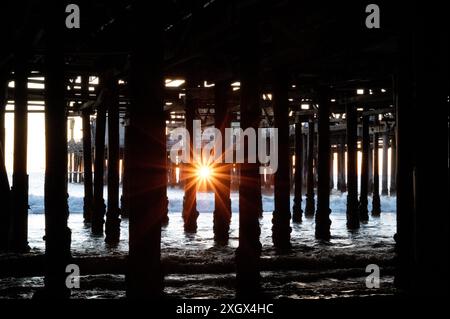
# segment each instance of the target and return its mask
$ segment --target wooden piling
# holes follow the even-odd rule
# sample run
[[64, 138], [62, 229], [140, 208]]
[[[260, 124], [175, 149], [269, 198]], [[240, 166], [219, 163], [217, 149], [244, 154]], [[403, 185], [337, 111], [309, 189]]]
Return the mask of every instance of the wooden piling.
[[330, 174], [330, 184], [329, 182], [330, 191], [333, 190], [334, 186], [334, 154], [333, 150], [330, 145], [330, 170], [329, 168]]
[[303, 186], [302, 184], [303, 189], [305, 192], [306, 193], [307, 186], [308, 162], [308, 155], [307, 157], [308, 151], [308, 136], [307, 134], [303, 134], [303, 144], [302, 142], [303, 148], [303, 156], [302, 167], [303, 167], [302, 182]]
[[[368, 181], [368, 194], [372, 194], [373, 192], [373, 157], [374, 153], [373, 146], [371, 142], [369, 142], [368, 164], [368, 176], [369, 174]], [[370, 115], [369, 117], [369, 124], [370, 122]], [[370, 141], [370, 137], [369, 135], [369, 139]]]
[[397, 163], [396, 158], [397, 160], [396, 143], [396, 139], [395, 132], [391, 137], [391, 161], [390, 182], [390, 196], [394, 196], [396, 193], [396, 183], [397, 167]]
[[388, 183], [388, 157], [389, 141], [389, 137], [388, 126], [389, 125], [385, 124], [385, 130], [386, 130], [383, 134], [383, 146], [382, 151], [383, 149], [383, 153], [382, 162], [383, 160], [382, 167], [382, 187], [381, 194], [386, 196], [389, 192]]
[[329, 127], [330, 105], [330, 93], [328, 87], [320, 87], [318, 91], [319, 99], [318, 130], [318, 178], [317, 201], [317, 209], [315, 221], [315, 238], [323, 240], [329, 240], [331, 236], [330, 231], [331, 221], [329, 217], [330, 213], [331, 213], [329, 195], [330, 197], [330, 136]]
[[[5, 114], [7, 102], [7, 98], [8, 78], [8, 74], [6, 71], [0, 70], [1, 74], [0, 75], [0, 143], [3, 147], [4, 150], [5, 144]], [[5, 155], [3, 151], [3, 162], [5, 159]]]
[[[259, 208], [255, 200], [260, 192], [255, 191], [255, 186], [260, 178], [258, 163], [248, 163], [248, 153], [244, 158], [244, 163], [235, 166], [240, 171], [239, 194], [239, 245], [236, 251], [236, 265], [237, 295], [241, 297], [248, 297], [257, 295], [260, 291], [260, 265], [261, 245], [260, 241]], [[258, 32], [250, 21], [246, 19], [241, 26], [242, 29], [240, 47], [241, 53], [241, 63], [240, 67], [241, 75], [241, 80], [240, 95], [241, 93], [240, 114], [241, 118], [240, 123], [242, 129], [244, 130], [250, 127], [257, 129], [260, 121], [261, 112], [259, 103], [260, 101], [260, 78], [259, 61], [257, 43]], [[244, 149], [248, 148], [248, 140], [244, 139]]]
[[225, 154], [234, 150], [232, 149], [226, 149], [227, 145], [225, 145], [225, 129], [231, 127], [231, 115], [228, 110], [228, 103], [231, 92], [230, 81], [223, 81], [215, 84], [215, 126], [220, 130], [222, 137], [222, 154], [219, 155], [222, 157], [221, 163], [215, 165], [214, 170], [214, 175], [213, 180], [215, 185], [213, 185], [215, 196], [215, 208], [213, 218], [214, 225], [213, 226], [215, 241], [222, 244], [227, 244], [229, 237], [229, 231], [231, 219], [230, 176], [230, 172], [231, 164], [227, 163], [223, 163], [225, 158]]
[[28, 121], [27, 90], [28, 74], [26, 57], [21, 53], [16, 56], [15, 72], [14, 76], [15, 80], [15, 97], [14, 120], [14, 152], [12, 194], [13, 192], [13, 213], [11, 219], [10, 248], [13, 251], [23, 252], [29, 249], [27, 240], [28, 232], [28, 186], [27, 163], [27, 141]]
[[347, 229], [355, 229], [359, 228], [358, 198], [357, 197], [358, 193], [357, 188], [357, 114], [355, 105], [347, 104], [346, 107], [347, 131], [347, 192], [348, 190], [347, 199], [347, 208], [346, 212], [347, 220]]
[[372, 215], [375, 216], [379, 216], [381, 212], [380, 198], [379, 191], [379, 137], [378, 133], [374, 133], [373, 138], [374, 149], [373, 164], [373, 187], [372, 210]]
[[292, 218], [294, 222], [300, 223], [302, 220], [303, 211], [301, 207], [302, 203], [302, 195], [303, 173], [303, 163], [304, 151], [302, 129], [302, 124], [299, 120], [295, 125], [295, 160], [294, 191], [294, 197], [293, 214]]
[[[106, 115], [106, 106], [104, 102], [98, 106], [96, 119], [95, 146], [94, 175], [94, 209], [92, 215], [92, 233], [95, 235], [103, 235], [103, 228], [105, 212], [105, 203], [103, 195], [104, 183], [105, 155], [105, 137]], [[103, 76], [100, 80], [104, 80]]]
[[345, 135], [341, 135], [339, 139], [338, 160], [338, 190], [342, 192], [342, 193], [347, 191], [346, 174], [345, 154], [346, 148], [346, 142]]
[[[184, 169], [185, 192], [183, 202], [183, 210], [182, 214], [184, 222], [184, 228], [186, 232], [196, 232], [197, 228], [197, 219], [199, 214], [197, 210], [197, 199], [196, 201], [197, 188], [196, 177], [197, 179], [196, 164], [199, 164], [193, 162], [197, 160], [193, 155], [194, 149], [194, 141], [193, 122], [195, 119], [195, 101], [189, 88], [188, 87], [186, 94], [186, 105], [185, 114], [186, 128], [189, 133], [191, 154], [189, 163], [184, 163], [185, 171]], [[187, 84], [192, 88], [195, 86], [192, 81], [187, 80]]]
[[308, 151], [307, 184], [306, 204], [305, 209], [305, 216], [308, 217], [314, 216], [315, 211], [314, 186], [314, 169], [313, 165], [314, 161], [314, 121], [310, 120], [308, 123]]
[[290, 208], [290, 170], [289, 135], [289, 124], [288, 89], [287, 74], [282, 71], [278, 71], [274, 78], [273, 89], [273, 98], [274, 126], [278, 131], [278, 168], [275, 174], [274, 207], [272, 222], [272, 238], [275, 248], [279, 250], [291, 249], [290, 236], [291, 231], [290, 222], [291, 217]]
[[45, 58], [45, 98], [46, 110], [45, 114], [46, 136], [46, 160], [45, 183], [45, 242], [46, 246], [45, 251], [46, 267], [45, 280], [45, 296], [49, 298], [63, 298], [70, 296], [70, 291], [66, 285], [66, 266], [70, 264], [71, 256], [70, 248], [71, 240], [71, 232], [68, 226], [67, 177], [67, 122], [65, 106], [65, 93], [64, 60], [61, 29], [60, 25], [64, 16], [61, 11], [55, 11], [60, 7], [56, 5], [53, 9], [49, 9], [51, 14], [47, 31], [47, 54]]
[[[165, 119], [164, 106], [163, 51], [164, 53], [162, 15], [159, 9], [162, 5], [157, 1], [151, 3], [137, 2], [133, 3], [132, 12], [132, 19], [134, 23], [131, 36], [133, 45], [130, 60], [130, 92], [131, 104], [129, 110], [130, 117], [128, 158], [129, 176], [129, 246], [128, 267], [126, 275], [127, 291], [127, 298], [160, 298], [163, 290], [163, 275], [161, 267], [161, 225], [167, 205], [162, 199], [166, 196], [167, 181]], [[151, 39], [151, 47], [143, 38], [142, 30], [146, 30], [145, 39]]]
[[4, 124], [5, 118], [5, 110], [7, 101], [6, 96], [8, 83], [6, 74], [0, 74], [0, 202], [3, 206], [0, 212], [0, 251], [6, 250], [8, 246], [8, 240], [10, 224], [11, 210], [11, 191], [5, 164], [5, 152], [4, 154], [5, 132]]
[[106, 102], [108, 109], [108, 175], [107, 173], [108, 182], [107, 187], [108, 197], [106, 217], [105, 228], [105, 241], [109, 244], [117, 244], [120, 238], [119, 185], [119, 146], [119, 107], [118, 84], [117, 78], [112, 74], [113, 70], [109, 70], [105, 82], [105, 88]]
[[8, 178], [4, 160], [4, 155], [3, 146], [0, 141], [0, 201], [2, 204], [2, 208], [0, 211], [0, 220], [1, 218], [0, 227], [0, 251], [6, 250], [8, 246], [8, 240], [11, 212], [11, 192]]
[[[94, 201], [93, 203], [93, 191], [92, 168], [92, 160], [91, 129], [91, 125], [90, 118], [91, 110], [85, 108], [82, 112], [83, 148], [84, 176], [84, 194], [83, 217], [85, 222], [91, 222], [92, 218]], [[82, 88], [87, 90], [89, 77], [85, 75], [82, 79]]]
[[361, 165], [360, 188], [359, 213], [360, 221], [364, 222], [368, 221], [368, 197], [369, 175], [369, 158], [370, 146], [369, 123], [369, 116], [362, 116], [362, 161]]

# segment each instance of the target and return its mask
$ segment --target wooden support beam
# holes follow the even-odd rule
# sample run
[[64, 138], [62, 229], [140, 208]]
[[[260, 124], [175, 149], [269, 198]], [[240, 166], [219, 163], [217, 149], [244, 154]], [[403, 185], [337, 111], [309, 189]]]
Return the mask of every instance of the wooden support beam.
[[[413, 287], [416, 274], [415, 263], [416, 259], [415, 252], [415, 242], [414, 238], [415, 228], [415, 220], [413, 212], [415, 212], [414, 201], [414, 150], [417, 146], [415, 145], [416, 141], [412, 138], [417, 130], [417, 124], [411, 121], [412, 108], [418, 107], [414, 102], [415, 90], [415, 83], [413, 75], [413, 37], [411, 28], [405, 26], [401, 29], [403, 35], [400, 42], [399, 71], [395, 78], [396, 126], [397, 148], [397, 216], [396, 249], [398, 253], [397, 273], [394, 280], [395, 286], [402, 289], [411, 291]], [[413, 13], [409, 10], [409, 14]]]
[[2, 203], [2, 208], [0, 211], [0, 251], [6, 250], [8, 246], [8, 238], [10, 226], [11, 210], [11, 191], [8, 178], [5, 164], [4, 159], [4, 155], [3, 146], [0, 141], [0, 203]]
[[396, 143], [396, 134], [391, 135], [391, 158], [390, 185], [390, 195], [393, 196], [396, 194], [396, 183], [397, 167], [397, 163], [396, 158], [397, 160]]
[[388, 159], [389, 139], [389, 134], [390, 133], [386, 132], [383, 135], [383, 144], [382, 171], [382, 187], [381, 194], [386, 196], [389, 192], [388, 185]]
[[[83, 217], [85, 222], [91, 222], [92, 218], [94, 204], [93, 199], [93, 191], [92, 168], [92, 155], [91, 124], [90, 117], [91, 111], [88, 109], [84, 109], [82, 112], [82, 119], [83, 141], [83, 151], [84, 173], [84, 194]], [[88, 76], [82, 76], [82, 87], [86, 86], [88, 81]]]
[[357, 191], [357, 121], [357, 117], [355, 105], [347, 104], [346, 107], [347, 131], [347, 189], [348, 193], [347, 198], [347, 209], [346, 213], [347, 217], [347, 229], [355, 229], [359, 228], [359, 221]]
[[[68, 183], [73, 183], [74, 160], [74, 153], [73, 151], [69, 151], [68, 156], [69, 157], [68, 162], [68, 173], [67, 171], [68, 177]], [[74, 144], [73, 135], [73, 131], [75, 122], [73, 118], [72, 118], [68, 120], [69, 124], [69, 129], [71, 133], [70, 132], [69, 139], [69, 143], [73, 145]]]
[[274, 207], [272, 222], [272, 238], [274, 246], [278, 250], [285, 250], [291, 248], [290, 237], [291, 230], [290, 223], [291, 216], [290, 211], [290, 164], [289, 144], [288, 97], [288, 85], [287, 74], [279, 70], [274, 79], [273, 87], [274, 115], [274, 126], [278, 131], [278, 168], [275, 174]]
[[334, 152], [331, 146], [330, 147], [330, 170], [329, 168], [330, 174], [330, 191], [333, 190], [334, 186]]
[[[184, 163], [184, 168], [185, 192], [183, 200], [183, 210], [182, 214], [184, 222], [184, 228], [186, 232], [196, 232], [197, 228], [197, 219], [199, 214], [197, 210], [197, 203], [196, 199], [197, 189], [196, 177], [197, 179], [196, 164], [198, 163], [193, 163], [197, 160], [193, 155], [195, 145], [193, 142], [194, 137], [193, 126], [193, 122], [195, 119], [195, 112], [196, 102], [191, 95], [190, 89], [187, 89], [186, 96], [186, 109], [185, 114], [186, 128], [189, 133], [190, 139], [190, 149], [191, 151], [189, 163]], [[189, 78], [187, 82], [189, 86], [193, 88], [194, 84]]]
[[109, 70], [105, 82], [105, 91], [108, 110], [108, 174], [107, 172], [108, 182], [107, 186], [108, 198], [105, 228], [105, 241], [109, 244], [118, 244], [120, 237], [119, 184], [119, 161], [120, 157], [119, 150], [119, 114], [118, 79], [112, 74], [113, 70]]
[[[164, 195], [162, 199], [163, 203], [164, 211], [163, 209], [163, 214], [161, 222], [161, 226], [164, 227], [168, 226], [169, 220], [169, 204], [168, 189], [169, 185], [167, 176], [169, 171], [169, 166], [171, 161], [167, 153], [168, 146], [167, 143], [168, 137], [167, 139], [166, 132], [165, 134], [164, 145], [166, 150], [165, 155], [165, 161], [166, 177], [164, 181]], [[165, 123], [169, 116], [170, 112], [168, 112], [164, 109], [163, 114], [164, 112], [164, 123]], [[165, 124], [164, 125], [164, 131], [167, 132], [165, 131], [170, 128]], [[174, 176], [176, 180], [176, 175], [174, 171]]]
[[302, 122], [295, 123], [295, 160], [294, 191], [294, 204], [292, 209], [293, 211], [293, 222], [300, 223], [302, 222], [303, 211], [301, 207], [302, 199], [303, 175], [303, 170], [304, 154], [307, 152], [304, 152], [303, 138], [302, 129]]
[[130, 191], [129, 187], [130, 183], [130, 172], [129, 157], [129, 153], [130, 149], [129, 148], [130, 144], [129, 137], [130, 139], [129, 124], [129, 119], [127, 116], [124, 120], [124, 145], [122, 167], [123, 165], [122, 187], [121, 208], [120, 212], [122, 218], [129, 218], [130, 198]]
[[331, 221], [329, 217], [330, 213], [331, 213], [329, 195], [330, 197], [330, 144], [329, 133], [330, 97], [329, 87], [320, 87], [318, 91], [319, 99], [318, 130], [318, 165], [317, 169], [318, 173], [317, 202], [317, 209], [315, 221], [315, 238], [323, 240], [329, 240], [331, 236], [330, 231]]
[[[308, 135], [304, 133], [302, 129], [303, 137], [303, 143], [302, 141], [303, 148], [303, 154], [302, 165], [303, 169], [302, 182], [302, 186], [304, 191], [306, 191], [307, 186], [308, 162], [307, 150], [308, 148]], [[307, 122], [307, 121], [308, 120], [304, 121]]]
[[7, 83], [8, 83], [6, 74], [2, 73], [0, 76], [0, 201], [3, 207], [0, 211], [0, 251], [6, 250], [8, 245], [8, 238], [10, 225], [11, 209], [11, 191], [5, 164], [5, 155], [4, 151], [5, 139], [5, 129], [4, 125], [5, 121], [6, 93]]
[[46, 128], [46, 160], [45, 183], [45, 218], [46, 222], [45, 237], [45, 256], [46, 262], [45, 287], [43, 295], [37, 293], [36, 297], [42, 296], [49, 298], [62, 298], [70, 296], [70, 291], [66, 285], [66, 267], [71, 261], [70, 247], [71, 243], [71, 232], [68, 227], [67, 176], [67, 122], [64, 97], [65, 88], [64, 65], [64, 60], [61, 29], [60, 25], [63, 21], [63, 12], [59, 6], [52, 6], [49, 12], [47, 31], [47, 53], [45, 59], [46, 81], [45, 85], [46, 107], [45, 124]]
[[372, 215], [375, 216], [379, 216], [381, 212], [380, 200], [379, 189], [379, 136], [376, 132], [373, 136], [374, 153], [373, 162], [373, 182]]
[[[215, 165], [215, 177], [213, 186], [215, 193], [214, 228], [214, 236], [217, 243], [224, 244], [228, 243], [231, 218], [231, 211], [230, 184], [231, 180], [230, 171], [230, 164], [224, 163]], [[222, 138], [222, 162], [224, 162], [225, 154], [233, 151], [233, 149], [226, 149], [227, 145], [225, 145], [225, 129], [231, 127], [231, 115], [228, 109], [229, 100], [231, 93], [230, 81], [223, 81], [215, 84], [215, 126], [220, 130]]]
[[369, 175], [369, 158], [370, 146], [369, 123], [369, 116], [363, 116], [362, 119], [363, 124], [362, 141], [362, 160], [361, 165], [360, 188], [359, 213], [360, 220], [363, 222], [367, 222], [369, 217], [368, 214], [368, 197]]
[[13, 212], [11, 220], [10, 247], [11, 250], [21, 252], [29, 250], [27, 238], [28, 234], [28, 186], [27, 163], [27, 134], [28, 130], [27, 97], [27, 81], [28, 71], [26, 58], [20, 52], [16, 57], [15, 71], [14, 75], [15, 81], [15, 98], [14, 121], [14, 151], [13, 174], [13, 184], [12, 188], [13, 196]]
[[312, 119], [308, 123], [308, 148], [307, 171], [307, 192], [306, 197], [305, 216], [308, 217], [314, 216], [315, 211], [314, 186], [314, 170], [313, 166], [314, 160], [314, 123]]
[[[433, 296], [444, 296], [448, 293], [449, 279], [447, 275], [450, 264], [450, 253], [448, 247], [450, 224], [448, 193], [448, 175], [449, 171], [448, 160], [449, 133], [448, 118], [450, 87], [449, 64], [450, 48], [448, 33], [444, 31], [446, 23], [445, 18], [447, 13], [432, 6], [422, 6], [417, 4], [408, 8], [414, 12], [405, 12], [414, 21], [410, 27], [402, 25], [408, 32], [412, 32], [412, 39], [405, 35], [401, 38], [411, 40], [412, 49], [406, 57], [401, 51], [400, 80], [399, 104], [398, 141], [397, 145], [399, 156], [397, 165], [399, 172], [397, 181], [399, 187], [397, 191], [398, 209], [398, 234], [402, 242], [397, 248], [402, 259], [406, 257], [411, 258], [405, 268], [401, 269], [403, 278], [408, 281], [411, 295], [422, 296], [426, 292], [433, 292]], [[433, 118], [424, 118], [424, 110], [430, 111], [430, 106], [433, 110]], [[431, 145], [439, 146], [430, 151]], [[417, 129], [419, 123], [421, 130]], [[408, 63], [412, 58], [412, 64]]]
[[[133, 46], [130, 61], [130, 93], [131, 99], [129, 137], [129, 196], [129, 245], [128, 268], [126, 276], [127, 290], [127, 297], [141, 299], [146, 298], [160, 298], [163, 291], [163, 274], [161, 266], [161, 224], [168, 205], [162, 200], [166, 195], [167, 180], [166, 157], [166, 146], [164, 100], [163, 56], [164, 49], [163, 40], [162, 14], [159, 9], [163, 5], [158, 1], [150, 4], [139, 2], [133, 3], [132, 16], [134, 23], [134, 31], [132, 35], [132, 42]], [[151, 47], [145, 39], [151, 39]], [[146, 30], [144, 38], [142, 35], [142, 30]]]
[[[260, 208], [256, 201], [257, 196], [261, 196], [261, 190], [256, 190], [256, 186], [260, 177], [258, 163], [248, 163], [248, 153], [244, 158], [244, 163], [237, 165], [240, 172], [239, 195], [239, 245], [236, 251], [236, 267], [237, 295], [241, 297], [253, 297], [260, 292], [260, 259], [261, 251], [259, 218], [260, 214]], [[241, 83], [240, 92], [241, 96], [240, 111], [240, 123], [243, 130], [250, 128], [256, 129], [259, 125], [261, 115], [260, 102], [260, 69], [257, 44], [255, 40], [257, 38], [258, 32], [250, 21], [246, 20], [241, 26], [242, 30], [240, 47], [241, 53], [240, 69], [241, 73]], [[244, 139], [244, 149], [248, 149], [248, 139]]]
[[373, 146], [369, 141], [369, 145], [368, 164], [368, 176], [369, 174], [368, 181], [368, 193], [369, 195], [373, 193], [373, 159], [374, 153]]
[[[0, 74], [0, 143], [3, 147], [4, 149], [5, 143], [5, 113], [7, 101], [6, 94], [7, 89], [8, 85], [8, 77], [6, 73], [6, 72]], [[5, 160], [5, 155], [3, 151], [3, 160]]]
[[95, 123], [95, 148], [94, 171], [94, 209], [92, 212], [92, 233], [96, 235], [103, 235], [103, 228], [105, 213], [105, 201], [103, 197], [104, 176], [105, 164], [105, 138], [106, 116], [106, 105], [102, 104], [97, 109], [97, 115]]

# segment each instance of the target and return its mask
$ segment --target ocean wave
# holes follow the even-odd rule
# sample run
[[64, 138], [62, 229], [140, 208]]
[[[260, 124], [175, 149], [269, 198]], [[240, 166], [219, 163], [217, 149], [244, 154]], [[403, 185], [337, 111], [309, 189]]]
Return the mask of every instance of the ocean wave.
[[[168, 189], [169, 206], [168, 207], [170, 213], [178, 213], [182, 211], [184, 191], [183, 190], [174, 188], [175, 189]], [[202, 192], [197, 194], [197, 208], [200, 213], [212, 213], [214, 210], [214, 193], [208, 193]], [[346, 213], [347, 193], [333, 193], [330, 197], [330, 207], [333, 213]], [[37, 214], [44, 213], [44, 195], [29, 194], [29, 203], [30, 213]], [[83, 213], [83, 196], [71, 196], [69, 192], [68, 203], [70, 213]], [[396, 196], [380, 196], [381, 208], [383, 212], [396, 212]], [[270, 212], [274, 210], [274, 199], [273, 195], [262, 195], [263, 211]], [[232, 193], [231, 196], [232, 208], [232, 212], [239, 212], [239, 193]], [[369, 196], [369, 203], [368, 207], [369, 211], [372, 209], [372, 200]], [[291, 208], [293, 205], [294, 196], [291, 196]], [[303, 198], [302, 205], [304, 209], [306, 198]], [[107, 196], [105, 196], [105, 200], [107, 200]]]

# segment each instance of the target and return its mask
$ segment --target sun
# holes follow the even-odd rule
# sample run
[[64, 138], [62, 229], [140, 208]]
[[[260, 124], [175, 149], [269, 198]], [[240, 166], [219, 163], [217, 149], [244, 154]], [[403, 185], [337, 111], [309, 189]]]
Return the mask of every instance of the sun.
[[201, 179], [205, 180], [209, 180], [212, 176], [212, 171], [211, 167], [205, 165], [201, 165], [203, 166], [198, 167], [197, 172], [198, 177]]

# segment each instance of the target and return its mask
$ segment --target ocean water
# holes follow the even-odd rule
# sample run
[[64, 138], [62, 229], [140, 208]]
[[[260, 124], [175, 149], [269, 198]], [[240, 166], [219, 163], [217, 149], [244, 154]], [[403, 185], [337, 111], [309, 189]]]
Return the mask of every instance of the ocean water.
[[[347, 194], [333, 190], [330, 199], [330, 205], [332, 212], [330, 216], [332, 221], [331, 228], [332, 238], [330, 244], [342, 247], [352, 247], [366, 245], [374, 240], [390, 243], [395, 232], [396, 222], [395, 214], [396, 208], [396, 197], [381, 196], [382, 213], [380, 217], [370, 219], [367, 224], [363, 224], [360, 230], [356, 232], [349, 232], [346, 228], [346, 202]], [[167, 192], [169, 200], [169, 225], [162, 230], [162, 249], [170, 249], [178, 246], [190, 250], [202, 250], [209, 249], [214, 246], [212, 227], [213, 223], [214, 197], [213, 192], [197, 192], [197, 208], [200, 213], [198, 220], [198, 229], [195, 235], [184, 233], [181, 215], [184, 191], [178, 188], [169, 188]], [[90, 254], [90, 255], [98, 253], [99, 247], [104, 246], [103, 239], [90, 236], [89, 226], [84, 224], [82, 219], [84, 189], [82, 184], [69, 183], [68, 186], [70, 215], [69, 220], [69, 226], [72, 230], [72, 248], [75, 253]], [[29, 238], [31, 249], [44, 250], [43, 236], [45, 223], [44, 216], [44, 174], [30, 174], [29, 199]], [[292, 243], [312, 247], [316, 244], [314, 237], [314, 219], [304, 218], [303, 224], [292, 224]], [[261, 231], [261, 241], [264, 246], [271, 247], [271, 215], [274, 208], [274, 202], [273, 195], [262, 195], [263, 217], [260, 221]], [[236, 248], [238, 243], [239, 195], [236, 191], [231, 193], [232, 213], [229, 247]], [[125, 218], [121, 224], [122, 240], [118, 247], [111, 251], [127, 252], [128, 222]], [[107, 189], [105, 186], [104, 191], [105, 201], [107, 198]], [[371, 209], [371, 198], [369, 198], [369, 212]], [[293, 204], [293, 196], [291, 196], [291, 208]], [[303, 209], [305, 204], [305, 198], [303, 198]]]
[[[265, 292], [272, 298], [329, 298], [393, 294], [393, 279], [394, 236], [396, 229], [395, 197], [381, 196], [382, 213], [380, 217], [372, 217], [355, 232], [346, 229], [346, 195], [334, 191], [331, 196], [331, 240], [327, 242], [317, 241], [314, 236], [315, 220], [305, 218], [301, 224], [292, 224], [291, 241], [294, 249], [280, 256], [273, 248], [271, 235], [273, 202], [273, 196], [263, 195], [263, 216], [260, 220], [262, 249], [261, 264], [262, 283]], [[183, 190], [172, 188], [168, 190], [169, 204], [169, 224], [162, 229], [161, 241], [162, 261], [167, 273], [165, 277], [165, 293], [171, 296], [189, 298], [234, 298], [235, 275], [234, 270], [234, 256], [238, 243], [238, 229], [239, 221], [238, 206], [239, 194], [232, 193], [232, 217], [229, 243], [225, 246], [217, 246], [213, 237], [213, 223], [214, 193], [198, 193], [197, 197], [199, 210], [198, 229], [194, 235], [184, 233], [181, 214]], [[79, 184], [69, 184], [69, 206], [70, 210], [69, 225], [72, 231], [72, 253], [75, 258], [94, 257], [124, 259], [128, 250], [128, 219], [121, 220], [121, 240], [117, 246], [107, 246], [102, 236], [91, 236], [89, 225], [84, 224], [82, 216], [83, 198], [83, 186]], [[30, 176], [29, 244], [31, 248], [31, 255], [43, 254], [45, 245], [43, 238], [45, 227], [43, 200], [43, 177]], [[113, 274], [81, 275], [82, 290], [73, 291], [73, 296], [79, 298], [120, 298], [125, 296], [124, 275]], [[43, 285], [42, 277], [0, 278], [0, 297], [15, 298], [29, 298], [38, 287]], [[365, 288], [365, 266], [375, 263], [381, 267], [381, 288], [376, 290]]]

